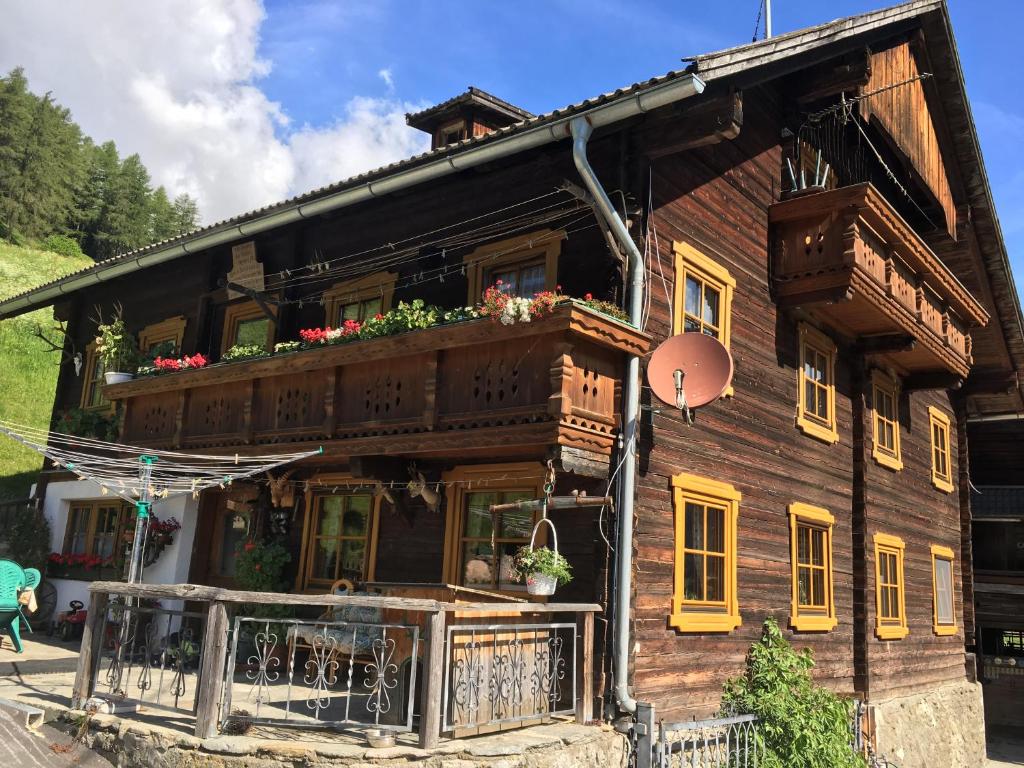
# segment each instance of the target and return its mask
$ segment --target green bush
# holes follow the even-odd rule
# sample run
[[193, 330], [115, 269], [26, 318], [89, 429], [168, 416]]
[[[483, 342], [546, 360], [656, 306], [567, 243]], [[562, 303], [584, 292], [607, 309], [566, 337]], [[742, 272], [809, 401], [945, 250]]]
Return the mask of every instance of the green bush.
[[291, 558], [289, 551], [280, 542], [273, 542], [249, 540], [238, 544], [235, 555], [235, 578], [241, 589], [246, 591], [269, 592], [279, 592], [287, 590], [288, 585], [284, 577], [284, 571]]
[[45, 572], [50, 551], [50, 524], [42, 512], [30, 506], [20, 507], [10, 515], [7, 526], [0, 530], [0, 537], [9, 558], [15, 561], [24, 568], [37, 568], [41, 573]]
[[865, 762], [852, 750], [850, 726], [853, 702], [813, 683], [810, 672], [814, 665], [811, 650], [795, 651], [783, 635], [776, 621], [771, 617], [764, 622], [762, 638], [749, 649], [745, 674], [726, 683], [722, 703], [722, 715], [753, 714], [758, 717], [757, 738], [764, 751], [763, 768], [864, 768]]
[[[246, 591], [284, 593], [289, 591], [289, 585], [284, 575], [286, 567], [291, 559], [290, 553], [284, 545], [275, 541], [262, 541], [248, 540], [238, 545], [235, 555], [235, 577], [240, 589]], [[269, 632], [276, 636], [278, 644], [282, 643], [286, 633], [286, 627], [274, 621], [294, 617], [294, 607], [286, 604], [261, 604], [242, 604], [241, 609], [243, 615], [269, 620]], [[287, 595], [281, 594], [282, 601], [287, 600]], [[263, 631], [263, 625], [259, 625], [257, 631]]]
[[80, 437], [90, 438], [110, 442], [116, 442], [120, 429], [120, 412], [106, 413], [101, 411], [89, 410], [74, 407], [61, 412], [56, 421], [53, 428], [55, 432]]
[[43, 239], [41, 246], [42, 250], [52, 252], [63, 256], [70, 257], [79, 258], [84, 256], [79, 243], [74, 239], [66, 235], [52, 234]]

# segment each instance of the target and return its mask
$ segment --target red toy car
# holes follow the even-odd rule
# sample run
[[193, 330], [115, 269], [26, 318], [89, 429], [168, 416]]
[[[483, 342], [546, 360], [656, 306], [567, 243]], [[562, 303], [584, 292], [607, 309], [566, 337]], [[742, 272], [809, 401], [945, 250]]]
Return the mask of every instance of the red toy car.
[[82, 637], [87, 616], [87, 612], [84, 608], [84, 603], [73, 599], [69, 604], [70, 610], [58, 613], [56, 618], [48, 628], [47, 634], [51, 636], [56, 634], [64, 641], [71, 641]]

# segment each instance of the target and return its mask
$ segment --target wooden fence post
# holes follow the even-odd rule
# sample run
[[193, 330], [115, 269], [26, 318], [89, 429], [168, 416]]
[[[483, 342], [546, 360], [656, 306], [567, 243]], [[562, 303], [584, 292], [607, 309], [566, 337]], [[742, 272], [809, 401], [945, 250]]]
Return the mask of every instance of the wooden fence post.
[[72, 709], [81, 709], [92, 694], [96, 664], [101, 652], [102, 628], [107, 609], [108, 597], [107, 592], [91, 592], [87, 617], [84, 628], [72, 696]]
[[429, 633], [425, 639], [423, 681], [421, 696], [419, 742], [420, 748], [425, 749], [435, 748], [439, 740], [442, 717], [445, 661], [446, 611], [441, 609], [431, 615], [429, 623]]
[[203, 739], [212, 737], [217, 734], [225, 673], [228, 630], [228, 621], [226, 603], [214, 601], [209, 604], [202, 644], [202, 651], [196, 714], [195, 736]]
[[581, 653], [577, 655], [577, 669], [575, 670], [577, 683], [576, 720], [579, 724], [586, 724], [593, 720], [594, 680], [594, 615], [592, 611], [577, 613], [576, 624], [576, 631], [579, 637]]

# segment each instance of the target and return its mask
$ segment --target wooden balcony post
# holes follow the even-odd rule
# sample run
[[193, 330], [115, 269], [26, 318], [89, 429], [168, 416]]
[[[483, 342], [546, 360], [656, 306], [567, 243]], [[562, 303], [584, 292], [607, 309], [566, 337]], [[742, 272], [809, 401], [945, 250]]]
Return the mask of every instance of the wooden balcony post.
[[576, 712], [576, 723], [587, 724], [593, 719], [594, 679], [594, 613], [590, 611], [577, 613], [576, 622], [576, 631], [580, 648], [578, 667], [576, 671], [577, 689]]
[[337, 425], [336, 406], [336, 397], [339, 368], [334, 367], [329, 369], [325, 379], [324, 406], [325, 421], [324, 430], [328, 439], [333, 437]]
[[81, 709], [93, 692], [94, 678], [97, 662], [101, 652], [102, 628], [107, 610], [108, 596], [107, 592], [92, 592], [90, 596], [87, 618], [83, 631], [80, 651], [72, 695], [71, 709]]
[[440, 609], [430, 616], [423, 657], [423, 679], [422, 683], [419, 730], [419, 746], [423, 749], [435, 748], [438, 743], [442, 719], [445, 667], [446, 624], [447, 616], [445, 609]]
[[424, 426], [429, 430], [434, 430], [438, 423], [437, 397], [438, 393], [438, 374], [439, 352], [435, 350], [427, 359], [424, 372], [424, 383], [423, 418]]
[[254, 435], [253, 412], [255, 396], [256, 379], [249, 379], [246, 383], [243, 404], [242, 433], [244, 444], [252, 444]]
[[552, 417], [561, 420], [570, 416], [573, 404], [574, 364], [572, 356], [573, 344], [566, 342], [554, 343], [553, 350], [555, 354], [550, 369], [551, 391], [549, 398], [548, 412]]
[[228, 621], [226, 603], [214, 601], [209, 604], [205, 629], [202, 641], [201, 663], [197, 701], [195, 736], [202, 739], [214, 737], [217, 733], [220, 717], [220, 709], [223, 691], [227, 653]]

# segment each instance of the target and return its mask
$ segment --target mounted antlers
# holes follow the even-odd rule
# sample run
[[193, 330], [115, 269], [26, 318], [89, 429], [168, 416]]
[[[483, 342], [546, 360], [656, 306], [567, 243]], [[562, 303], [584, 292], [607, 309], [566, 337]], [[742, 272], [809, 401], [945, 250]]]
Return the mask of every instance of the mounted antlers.
[[58, 333], [62, 342], [57, 343], [47, 336], [42, 326], [37, 324], [31, 334], [49, 346], [51, 351], [60, 353], [61, 358], [58, 364], [62, 364], [66, 362], [74, 362], [76, 365], [76, 375], [81, 365], [81, 355], [77, 352], [73, 340], [71, 340], [71, 352], [66, 351], [64, 342], [68, 339], [67, 334], [66, 321], [60, 321], [49, 330], [51, 330]]
[[288, 481], [290, 477], [297, 470], [291, 469], [274, 478], [268, 471], [267, 475], [268, 481], [268, 486], [270, 490], [272, 506], [276, 508], [280, 508], [284, 506], [290, 507], [294, 502], [294, 495], [291, 487]]
[[423, 473], [416, 469], [414, 465], [410, 465], [408, 469], [409, 473], [412, 478], [407, 485], [407, 489], [411, 498], [420, 497], [423, 499], [427, 507], [433, 512], [437, 513], [440, 503], [440, 494], [433, 488], [429, 486]]

